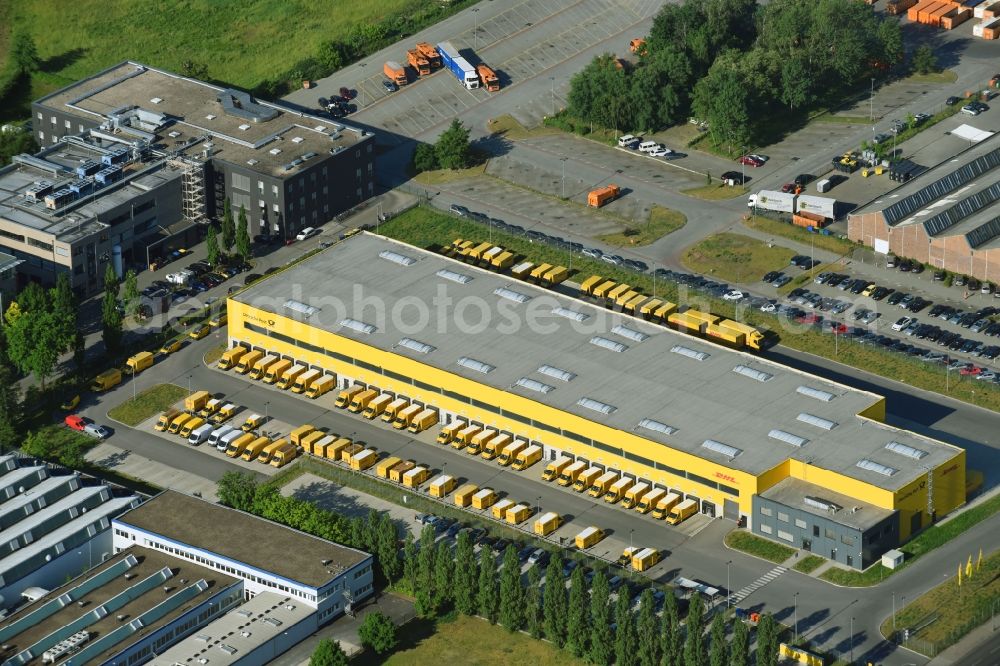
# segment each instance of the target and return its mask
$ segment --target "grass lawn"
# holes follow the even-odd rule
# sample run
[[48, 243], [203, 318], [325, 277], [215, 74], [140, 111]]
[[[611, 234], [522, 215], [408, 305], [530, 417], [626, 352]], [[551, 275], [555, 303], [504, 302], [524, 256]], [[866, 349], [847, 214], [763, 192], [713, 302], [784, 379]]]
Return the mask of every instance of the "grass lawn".
[[524, 126], [509, 114], [505, 114], [487, 122], [487, 128], [491, 133], [500, 135], [509, 140], [516, 141], [547, 134], [551, 134], [558, 133], [556, 129], [547, 127], [542, 125], [529, 129]]
[[427, 185], [443, 184], [472, 177], [482, 176], [485, 175], [486, 162], [466, 169], [442, 169], [431, 171], [422, 172], [414, 176], [414, 180], [420, 183]]
[[850, 116], [838, 115], [830, 113], [823, 113], [811, 119], [816, 122], [839, 124], [870, 124], [871, 120], [867, 117], [859, 116]]
[[600, 237], [603, 242], [620, 247], [631, 247], [648, 245], [681, 228], [686, 224], [686, 218], [682, 213], [658, 206], [654, 206], [651, 210], [649, 218], [645, 223], [632, 223], [627, 225], [626, 229], [618, 233], [605, 235]]
[[157, 413], [161, 412], [188, 395], [188, 390], [173, 384], [159, 384], [137, 394], [134, 400], [130, 398], [108, 412], [109, 417], [133, 427]]
[[776, 236], [781, 236], [797, 242], [841, 255], [847, 254], [855, 249], [857, 245], [851, 241], [834, 236], [828, 236], [807, 231], [806, 229], [776, 220], [758, 215], [753, 215], [750, 220], [746, 220], [742, 223], [749, 228]]
[[[911, 642], [906, 646], [924, 653], [928, 656], [933, 656], [990, 618], [992, 606], [1000, 596], [1000, 552], [983, 559], [980, 569], [976, 571], [977, 558], [974, 553], [972, 578], [966, 577], [964, 562], [961, 587], [957, 583], [957, 563], [954, 576], [909, 604], [897, 613], [894, 624], [898, 628], [917, 628], [924, 624], [928, 625], [915, 634], [920, 640]], [[882, 623], [881, 631], [884, 636], [891, 635], [893, 624], [891, 616]]]
[[708, 237], [686, 250], [681, 261], [689, 269], [727, 281], [739, 283], [740, 282], [756, 280], [769, 271], [786, 268], [795, 251], [779, 246], [768, 247], [765, 242], [736, 233], [724, 232]]
[[207, 351], [206, 351], [203, 357], [204, 362], [208, 365], [212, 365], [219, 360], [227, 348], [227, 344], [223, 343], [212, 347]]
[[925, 74], [914, 73], [903, 81], [905, 83], [953, 83], [957, 80], [957, 74], [951, 70], [942, 70], [944, 71]]
[[786, 560], [795, 553], [795, 549], [779, 544], [742, 530], [735, 530], [728, 533], [725, 538], [726, 545], [733, 548], [775, 563], [780, 563]]
[[803, 558], [796, 563], [793, 568], [797, 571], [808, 574], [816, 569], [827, 561], [822, 557], [815, 555], [810, 555], [804, 558]]
[[377, 659], [368, 654], [356, 660], [360, 665], [383, 664], [387, 666], [439, 666], [442, 662], [476, 666], [493, 666], [497, 664], [532, 666], [582, 665], [584, 662], [542, 640], [536, 640], [525, 634], [509, 632], [501, 626], [492, 625], [478, 618], [461, 616], [451, 621], [426, 622], [417, 620], [400, 627], [398, 650], [387, 658]]
[[689, 189], [681, 190], [681, 193], [693, 197], [705, 200], [721, 200], [733, 198], [746, 194], [750, 191], [744, 187], [729, 186], [722, 184], [713, 184]]

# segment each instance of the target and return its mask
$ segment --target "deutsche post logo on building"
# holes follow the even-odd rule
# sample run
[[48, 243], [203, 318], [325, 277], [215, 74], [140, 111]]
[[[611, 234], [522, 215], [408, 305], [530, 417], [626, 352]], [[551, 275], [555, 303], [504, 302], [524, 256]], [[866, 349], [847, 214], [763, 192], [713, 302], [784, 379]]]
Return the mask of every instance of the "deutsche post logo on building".
[[256, 315], [250, 313], [244, 312], [243, 315], [244, 318], [250, 320], [272, 327], [276, 324], [275, 320], [271, 319], [265, 319]]

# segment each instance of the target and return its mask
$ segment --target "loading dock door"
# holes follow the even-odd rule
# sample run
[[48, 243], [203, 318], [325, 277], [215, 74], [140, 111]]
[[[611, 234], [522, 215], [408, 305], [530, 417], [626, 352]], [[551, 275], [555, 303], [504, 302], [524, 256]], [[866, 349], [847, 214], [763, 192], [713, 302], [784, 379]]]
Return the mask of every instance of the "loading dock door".
[[723, 512], [723, 517], [730, 520], [737, 521], [739, 520], [739, 506], [737, 502], [728, 499], [724, 499]]

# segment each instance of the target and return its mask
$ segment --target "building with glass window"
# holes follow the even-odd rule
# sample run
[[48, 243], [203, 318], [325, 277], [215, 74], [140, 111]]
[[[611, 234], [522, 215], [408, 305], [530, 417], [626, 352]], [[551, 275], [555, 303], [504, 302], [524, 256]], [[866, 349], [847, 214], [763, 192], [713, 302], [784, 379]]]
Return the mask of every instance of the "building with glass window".
[[701, 512], [747, 523], [757, 532], [858, 568], [865, 558], [841, 550], [823, 552], [802, 531], [763, 529], [778, 504], [802, 510], [823, 502], [822, 519], [867, 528], [887, 518], [895, 527], [869, 550], [892, 548], [966, 501], [965, 450], [885, 424], [885, 398], [604, 308], [585, 297], [576, 298], [369, 233], [360, 233], [234, 295], [228, 300], [229, 342], [268, 351], [336, 376], [340, 389], [357, 383], [438, 411], [441, 426], [457, 419], [544, 447], [546, 461], [565, 455], [695, 500]]

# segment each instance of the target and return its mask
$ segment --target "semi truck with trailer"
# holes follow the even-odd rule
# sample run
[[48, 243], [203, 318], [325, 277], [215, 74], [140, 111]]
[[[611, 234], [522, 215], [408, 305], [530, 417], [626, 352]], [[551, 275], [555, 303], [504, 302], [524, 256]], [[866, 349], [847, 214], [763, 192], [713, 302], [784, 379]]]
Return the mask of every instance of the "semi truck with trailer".
[[443, 65], [469, 90], [475, 89], [480, 86], [480, 80], [475, 68], [471, 66], [465, 58], [461, 56], [456, 48], [449, 42], [443, 42], [436, 45], [441, 57]]
[[762, 190], [748, 196], [748, 207], [792, 215], [801, 212], [807, 212], [818, 215], [830, 220], [835, 219], [836, 199], [803, 194], [785, 193], [777, 191]]

